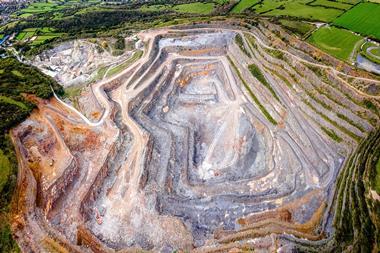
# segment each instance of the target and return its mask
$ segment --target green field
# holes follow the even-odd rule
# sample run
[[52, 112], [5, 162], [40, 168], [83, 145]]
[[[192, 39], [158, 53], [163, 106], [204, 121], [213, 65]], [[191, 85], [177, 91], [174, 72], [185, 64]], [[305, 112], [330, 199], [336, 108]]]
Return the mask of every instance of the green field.
[[48, 2], [36, 2], [31, 4], [26, 8], [25, 8], [20, 11], [20, 15], [27, 13], [28, 14], [33, 14], [42, 13], [64, 9], [65, 7], [54, 2], [50, 1]]
[[353, 31], [360, 33], [364, 35], [372, 36], [380, 40], [380, 4], [370, 3], [361, 3], [351, 9], [335, 20], [333, 24], [337, 26], [346, 28]]
[[257, 13], [266, 16], [283, 16], [296, 17], [307, 20], [313, 20], [317, 21], [330, 22], [340, 15], [345, 11], [343, 10], [329, 7], [317, 6], [313, 6], [309, 4], [311, 0], [295, 0], [291, 1], [281, 0], [263, 0], [263, 2], [254, 6], [252, 9]]
[[145, 5], [140, 8], [140, 11], [144, 11], [142, 12], [149, 11], [157, 11], [168, 10], [172, 7], [168, 5], [157, 4], [159, 5]]
[[231, 11], [231, 13], [240, 13], [249, 8], [255, 4], [259, 3], [261, 1], [259, 0], [240, 0], [238, 4], [234, 6], [234, 7]]
[[307, 23], [304, 22], [291, 20], [281, 19], [279, 21], [282, 26], [291, 31], [302, 36], [303, 36], [311, 31], [316, 28], [314, 25]]
[[17, 40], [22, 40], [26, 34], [25, 32], [21, 32], [17, 34], [16, 39]]
[[340, 2], [349, 4], [354, 5], [360, 2], [362, 0], [338, 0], [335, 2]]
[[32, 37], [35, 33], [34, 31], [26, 31], [26, 29], [25, 29], [16, 36], [16, 40], [24, 40], [24, 41]]
[[347, 61], [350, 57], [351, 53], [355, 47], [356, 43], [363, 39], [362, 37], [344, 29], [333, 27], [322, 27], [316, 31], [308, 38], [308, 42], [309, 42], [324, 51], [339, 59]]
[[206, 14], [208, 14], [212, 12], [214, 8], [214, 3], [208, 3], [194, 2], [196, 3], [183, 4], [174, 6], [173, 9], [174, 10], [178, 12], [187, 13]]
[[339, 9], [346, 10], [352, 7], [352, 6], [353, 5], [342, 2], [338, 2], [326, 0], [315, 0], [315, 1], [310, 3], [311, 6], [322, 6], [334, 8]]
[[145, 5], [140, 8], [141, 11], [156, 11], [171, 10], [182, 13], [197, 14], [208, 14], [212, 12], [215, 6], [215, 4], [213, 3], [209, 3], [195, 2], [193, 3], [184, 4], [176, 5], [167, 5], [163, 4], [153, 5]]
[[34, 15], [35, 14], [42, 14], [51, 12], [55, 14], [53, 15], [60, 14], [64, 14], [58, 11], [60, 11], [70, 9], [87, 7], [102, 2], [97, 0], [96, 1], [92, 0], [86, 1], [71, 1], [63, 0], [65, 1], [57, 0], [49, 0], [47, 1], [41, 1], [32, 3], [27, 6], [27, 7], [20, 10], [15, 13], [17, 17], [22, 18], [27, 18]]
[[44, 27], [42, 28], [28, 28], [23, 30], [19, 33], [17, 34], [16, 39], [16, 40], [20, 41], [24, 41], [24, 42], [29, 39], [36, 35], [37, 37], [32, 41], [31, 45], [37, 45], [45, 43], [46, 40], [62, 36], [62, 33], [54, 33], [55, 29], [48, 27]]
[[46, 41], [51, 39], [59, 37], [63, 35], [63, 33], [45, 33], [47, 34], [38, 35], [36, 39], [30, 44], [33, 45], [38, 45], [46, 43]]

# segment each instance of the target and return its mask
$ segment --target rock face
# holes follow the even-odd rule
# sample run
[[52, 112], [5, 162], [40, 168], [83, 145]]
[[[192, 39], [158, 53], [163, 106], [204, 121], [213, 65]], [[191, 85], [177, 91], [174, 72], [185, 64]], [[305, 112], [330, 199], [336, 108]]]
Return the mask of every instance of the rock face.
[[[12, 132], [20, 163], [19, 184], [13, 231], [24, 252], [48, 252], [52, 249], [73, 252], [127, 252], [135, 250], [158, 252], [171, 252], [178, 250], [201, 252], [240, 252], [239, 249], [258, 249], [268, 253], [276, 250], [291, 251], [298, 242], [309, 243], [328, 237], [332, 232], [334, 186], [340, 169], [361, 138], [378, 125], [378, 114], [363, 105], [365, 99], [376, 107], [377, 100], [347, 83], [346, 79], [370, 81], [359, 76], [350, 76], [331, 67], [304, 58], [305, 52], [289, 46], [289, 51], [274, 47], [279, 35], [260, 25], [243, 32], [240, 27], [215, 25], [146, 31], [138, 35], [148, 46], [144, 56], [112, 79], [93, 84], [91, 94], [103, 109], [102, 114], [98, 121], [92, 121], [58, 99], [40, 102], [37, 111]], [[373, 85], [379, 85], [379, 81], [373, 80]]]
[[[106, 70], [110, 67], [126, 60], [130, 56], [132, 52], [128, 51], [118, 56], [113, 55], [108, 45], [113, 42], [109, 42], [103, 41], [108, 46], [102, 46], [102, 41], [99, 40], [94, 42], [91, 42], [87, 40], [76, 40], [74, 41], [65, 42], [54, 48], [46, 51], [39, 55], [33, 60], [33, 64], [39, 68], [45, 73], [52, 76], [65, 87], [67, 87], [84, 84], [103, 77], [102, 75], [106, 74]], [[99, 74], [101, 68], [104, 69], [103, 73]]]

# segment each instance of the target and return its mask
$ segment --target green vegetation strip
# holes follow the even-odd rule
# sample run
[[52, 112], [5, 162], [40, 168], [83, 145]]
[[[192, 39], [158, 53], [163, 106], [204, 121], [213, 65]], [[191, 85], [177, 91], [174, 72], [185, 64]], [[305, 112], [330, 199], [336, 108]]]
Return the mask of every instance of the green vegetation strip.
[[8, 178], [12, 170], [11, 165], [7, 156], [2, 153], [4, 152], [0, 149], [0, 187], [0, 191], [1, 193], [3, 189], [6, 184], [7, 184]]
[[339, 143], [343, 140], [343, 139], [336, 134], [335, 131], [332, 130], [332, 129], [322, 126], [321, 125], [321, 129], [333, 140]]
[[[264, 67], [274, 75], [281, 79], [288, 87], [294, 90], [293, 86], [292, 85], [288, 79], [282, 75], [277, 72], [277, 71], [270, 69], [266, 67]], [[291, 81], [294, 82], [294, 80]]]
[[356, 122], [355, 122], [351, 119], [344, 115], [340, 113], [337, 113], [337, 116], [347, 122], [353, 126], [354, 126], [362, 132], [365, 132], [365, 130], [361, 125]]
[[29, 107], [22, 102], [15, 100], [10, 97], [8, 97], [0, 95], [0, 102], [6, 103], [18, 106], [19, 107], [26, 110], [30, 109]]
[[138, 60], [143, 55], [143, 51], [141, 50], [137, 50], [131, 57], [124, 62], [119, 65], [116, 66], [110, 69], [107, 74], [106, 77], [109, 77], [121, 72], [121, 71], [125, 69], [129, 66], [134, 62]]
[[263, 49], [273, 57], [281, 60], [284, 60], [284, 53], [278, 50], [271, 49], [267, 48], [265, 48]]
[[275, 99], [279, 101], [280, 103], [280, 100], [278, 96], [271, 85], [268, 83], [264, 75], [258, 67], [257, 65], [253, 64], [252, 64], [248, 66], [248, 68], [253, 76], [268, 89]]
[[240, 72], [235, 64], [229, 56], [227, 56], [228, 59], [231, 65], [237, 74], [239, 78], [242, 82], [244, 86], [256, 104], [264, 115], [273, 125], [277, 125], [277, 124], [276, 120], [275, 120], [261, 103], [255, 95], [249, 86], [243, 78]]
[[253, 48], [256, 49], [257, 49], [257, 44], [256, 46], [255, 38], [251, 35], [247, 33], [245, 33], [245, 37], [247, 38], [249, 47], [250, 47], [252, 51], [254, 51]]
[[349, 136], [353, 139], [358, 142], [361, 138], [349, 130], [344, 127], [340, 125], [335, 121], [331, 119], [327, 116], [314, 107], [310, 102], [304, 99], [304, 103], [307, 105], [314, 111], [319, 115], [325, 120], [336, 127], [337, 128], [344, 133]]
[[376, 175], [377, 176], [373, 177], [373, 182], [374, 188], [378, 195], [379, 194], [380, 196], [380, 156], [376, 164]]
[[240, 34], [236, 34], [235, 39], [236, 44], [237, 44], [242, 51], [249, 57], [251, 58], [251, 55], [250, 54], [244, 45], [243, 39], [241, 35]]

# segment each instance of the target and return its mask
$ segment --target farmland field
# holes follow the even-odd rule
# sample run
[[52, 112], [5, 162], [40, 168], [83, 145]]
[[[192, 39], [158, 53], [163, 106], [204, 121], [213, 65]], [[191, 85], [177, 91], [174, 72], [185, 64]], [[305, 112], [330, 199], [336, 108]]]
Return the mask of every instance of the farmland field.
[[35, 31], [28, 31], [25, 29], [16, 36], [16, 40], [26, 40], [32, 37], [35, 33]]
[[316, 31], [309, 37], [308, 42], [309, 42], [324, 51], [342, 60], [349, 60], [351, 53], [355, 47], [356, 43], [358, 43], [362, 38], [361, 36], [353, 34], [352, 32], [343, 29], [332, 27], [322, 27]]
[[302, 36], [306, 34], [315, 28], [315, 26], [311, 24], [303, 22], [291, 20], [282, 19], [280, 20], [279, 21], [282, 26], [283, 26], [287, 29], [293, 32]]
[[16, 40], [22, 40], [26, 34], [25, 32], [21, 32], [16, 36]]
[[336, 2], [346, 3], [349, 4], [354, 5], [360, 2], [362, 0], [337, 0]]
[[334, 21], [334, 25], [346, 28], [356, 32], [358, 32], [364, 35], [372, 36], [380, 40], [380, 4], [372, 3], [361, 3], [352, 9], [345, 13]]
[[310, 3], [311, 6], [322, 6], [334, 8], [339, 9], [346, 10], [352, 7], [352, 6], [353, 5], [342, 2], [335, 2], [327, 0], [316, 0]]
[[145, 5], [140, 8], [141, 11], [155, 11], [172, 10], [177, 12], [184, 13], [209, 14], [214, 8], [214, 3], [209, 3], [193, 2], [195, 3], [182, 4], [173, 6], [171, 5], [162, 4], [152, 5]]
[[21, 13], [29, 13], [33, 14], [38, 13], [43, 13], [55, 10], [57, 10], [65, 8], [65, 7], [57, 5], [56, 3], [50, 2], [44, 3], [46, 2], [37, 2], [30, 5], [26, 8], [21, 11]]
[[212, 3], [205, 3], [198, 2], [194, 3], [192, 3], [177, 5], [172, 9], [178, 12], [187, 13], [208, 14], [214, 9], [214, 4]]
[[259, 0], [241, 0], [238, 4], [234, 6], [234, 7], [231, 11], [231, 13], [240, 13], [249, 8], [255, 4], [259, 3], [261, 1]]
[[61, 33], [46, 33], [48, 34], [39, 35], [32, 43], [32, 45], [37, 45], [42, 44], [46, 42], [46, 40], [52, 39], [58, 37], [62, 35]]
[[168, 5], [164, 5], [159, 4], [155, 5], [145, 5], [140, 8], [140, 11], [157, 11], [166, 10], [170, 9], [170, 6]]
[[263, 2], [253, 7], [256, 13], [261, 14], [267, 16], [283, 16], [296, 17], [308, 20], [313, 20], [327, 22], [333, 21], [333, 20], [344, 12], [344, 10], [329, 7], [317, 6], [312, 6], [307, 3], [311, 2], [307, 0], [283, 1], [265, 0]]
[[25, 41], [29, 39], [38, 34], [38, 36], [34, 41], [33, 39], [32, 45], [36, 45], [44, 43], [47, 39], [58, 37], [62, 35], [62, 33], [54, 33], [55, 29], [48, 27], [44, 27], [40, 28], [28, 28], [23, 30], [19, 33], [17, 34], [16, 39], [16, 40], [21, 41]]

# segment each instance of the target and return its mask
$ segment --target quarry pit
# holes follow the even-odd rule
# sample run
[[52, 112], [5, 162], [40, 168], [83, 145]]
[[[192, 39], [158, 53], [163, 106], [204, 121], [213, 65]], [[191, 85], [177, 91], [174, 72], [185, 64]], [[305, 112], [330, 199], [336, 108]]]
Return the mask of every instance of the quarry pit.
[[[266, 23], [246, 28], [235, 26], [222, 27], [215, 25], [186, 26], [143, 31], [136, 35], [144, 45], [144, 55], [118, 74], [91, 84], [90, 91], [82, 95], [88, 103], [76, 108], [57, 97], [48, 101], [38, 100], [38, 110], [11, 132], [20, 165], [18, 180], [17, 206], [13, 220], [13, 230], [22, 250], [27, 252], [161, 252], [242, 252], [238, 249], [254, 249], [258, 252], [291, 252], [295, 244], [301, 242], [317, 242], [329, 237], [333, 233], [332, 220], [334, 209], [333, 196], [338, 173], [359, 140], [378, 125], [379, 117], [372, 110], [359, 105], [365, 99], [376, 99], [379, 81], [354, 70], [347, 66], [337, 67], [319, 62], [310, 56], [312, 48], [276, 27]], [[320, 51], [314, 51], [327, 61], [332, 60]], [[285, 37], [288, 42], [280, 41], [277, 36]], [[98, 117], [87, 117], [90, 113]]]

